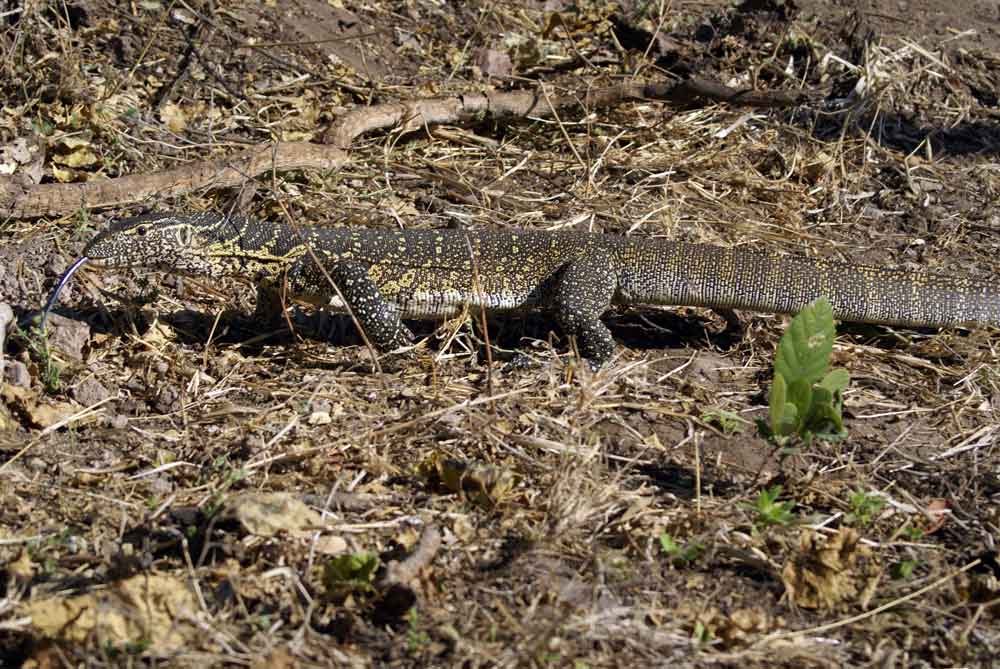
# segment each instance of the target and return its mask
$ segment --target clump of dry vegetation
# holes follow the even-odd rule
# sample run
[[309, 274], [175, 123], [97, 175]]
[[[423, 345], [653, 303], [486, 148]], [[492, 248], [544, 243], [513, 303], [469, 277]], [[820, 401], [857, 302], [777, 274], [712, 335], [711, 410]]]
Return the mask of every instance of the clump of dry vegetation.
[[[384, 666], [984, 666], [1000, 653], [998, 383], [995, 334], [841, 327], [832, 360], [852, 377], [843, 399], [847, 439], [780, 450], [759, 435], [783, 318], [683, 308], [609, 318], [622, 352], [610, 366], [592, 374], [541, 317], [490, 322], [485, 333], [475, 316], [422, 330], [424, 344], [375, 365], [349, 324], [302, 308], [288, 328], [264, 332], [247, 319], [254, 292], [243, 282], [213, 283], [152, 272], [81, 273], [41, 339], [30, 322], [56, 278], [94, 232], [127, 209], [227, 209], [321, 225], [575, 229], [649, 235], [991, 276], [1000, 245], [996, 39], [965, 30], [962, 2], [949, 3], [951, 33], [914, 9], [911, 35], [871, 14], [804, 2], [717, 3], [667, 8], [655, 3], [503, 3], [371, 2], [353, 9], [304, 0], [293, 3], [24, 3], [0, 12], [0, 212], [0, 298], [21, 322], [7, 332], [0, 411], [0, 664], [7, 666]], [[336, 129], [364, 107], [460, 95], [530, 91], [549, 101], [635, 80], [671, 82], [693, 77], [733, 88], [808, 95], [808, 104], [774, 110], [693, 99], [548, 106], [545, 114], [400, 128], [392, 118], [338, 145]], [[312, 146], [308, 165], [268, 163], [275, 142]], [[119, 181], [113, 200], [81, 200], [104, 180], [154, 174], [161, 182]], [[536, 359], [528, 368], [486, 367], [485, 341], [498, 361], [515, 348]], [[161, 174], [199, 164], [204, 180], [181, 188]]]

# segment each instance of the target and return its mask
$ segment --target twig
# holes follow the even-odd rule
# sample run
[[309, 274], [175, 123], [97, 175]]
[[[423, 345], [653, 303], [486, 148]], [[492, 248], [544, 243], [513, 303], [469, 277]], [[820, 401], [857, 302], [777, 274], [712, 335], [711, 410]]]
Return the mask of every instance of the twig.
[[441, 544], [441, 533], [435, 525], [428, 525], [422, 534], [415, 550], [405, 559], [401, 561], [393, 561], [389, 562], [383, 575], [379, 580], [378, 587], [385, 588], [394, 585], [406, 585], [418, 576], [419, 572], [432, 562]]
[[[466, 234], [465, 239], [470, 258], [470, 263], [472, 271], [473, 289], [480, 306], [480, 318], [486, 350], [487, 368], [486, 374], [487, 388], [487, 395], [491, 397], [493, 393], [493, 378], [492, 373], [493, 363], [492, 348], [489, 333], [485, 297], [482, 290], [477, 259], [470, 236]], [[495, 405], [491, 401], [490, 410], [495, 413]]]
[[235, 155], [192, 163], [173, 169], [81, 183], [21, 185], [10, 178], [0, 179], [0, 218], [26, 218], [62, 214], [80, 209], [118, 206], [155, 198], [173, 197], [208, 187], [219, 188], [235, 186], [268, 170], [285, 171], [299, 169], [332, 170], [344, 165], [349, 160], [346, 153], [334, 147], [302, 142], [279, 142], [260, 145]]
[[816, 96], [815, 92], [759, 91], [733, 88], [708, 79], [692, 78], [683, 81], [655, 82], [633, 81], [551, 97], [547, 100], [536, 90], [526, 90], [470, 94], [386, 104], [354, 109], [339, 120], [327, 134], [326, 141], [340, 148], [349, 148], [358, 137], [373, 130], [395, 128], [402, 132], [412, 132], [430, 126], [448, 123], [480, 122], [486, 118], [501, 118], [548, 117], [562, 110], [581, 107], [587, 109], [610, 106], [627, 100], [661, 100], [680, 106], [700, 101], [719, 102], [755, 107], [785, 107], [803, 104]]

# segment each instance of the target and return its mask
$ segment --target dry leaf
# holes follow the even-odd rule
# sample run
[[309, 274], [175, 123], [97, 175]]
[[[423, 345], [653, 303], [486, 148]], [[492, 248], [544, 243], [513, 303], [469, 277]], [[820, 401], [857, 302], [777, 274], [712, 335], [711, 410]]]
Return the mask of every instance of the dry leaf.
[[475, 64], [484, 75], [488, 77], [501, 78], [511, 76], [513, 68], [512, 61], [506, 52], [494, 49], [482, 48], [475, 52]]
[[935, 533], [943, 527], [950, 514], [949, 505], [947, 499], [935, 498], [928, 503], [925, 511], [928, 517], [932, 519], [928, 526], [924, 531], [925, 536]]
[[801, 535], [797, 554], [793, 555], [786, 563], [782, 571], [782, 579], [790, 599], [799, 606], [810, 609], [828, 609], [857, 598], [863, 592], [863, 582], [868, 580], [869, 573], [864, 562], [870, 555], [870, 551], [859, 543], [860, 536], [854, 529], [845, 527], [829, 538], [808, 530]]
[[52, 404], [32, 403], [25, 407], [25, 412], [26, 416], [35, 427], [42, 428], [48, 428], [60, 422], [78, 412], [81, 409], [73, 404], [65, 402], [57, 402]]
[[469, 501], [486, 506], [493, 506], [508, 496], [517, 484], [517, 477], [510, 472], [493, 466], [480, 463], [474, 463], [448, 458], [435, 453], [419, 466], [420, 475], [432, 485], [439, 485], [453, 492], [464, 494]]
[[45, 154], [45, 146], [35, 138], [18, 137], [11, 142], [0, 147], [0, 175], [8, 175], [17, 174], [23, 184], [39, 183], [43, 175], [43, 166]]
[[169, 343], [175, 341], [176, 337], [176, 332], [168, 325], [158, 319], [142, 334], [142, 341], [154, 349], [159, 350]]
[[64, 402], [40, 403], [38, 395], [34, 390], [9, 384], [3, 384], [0, 394], [5, 404], [28, 421], [34, 427], [43, 429], [49, 427], [78, 412], [80, 408], [74, 404]]
[[81, 178], [81, 176], [74, 170], [60, 168], [54, 164], [52, 167], [53, 176], [57, 179], [56, 180], [62, 183], [71, 183]]
[[94, 636], [102, 647], [149, 643], [154, 652], [169, 653], [183, 648], [196, 628], [185, 622], [199, 611], [197, 600], [183, 580], [161, 574], [141, 574], [113, 584], [109, 587], [73, 597], [55, 597], [27, 602], [19, 612], [30, 617], [34, 626], [43, 636], [81, 643]]
[[251, 669], [294, 669], [300, 665], [295, 658], [291, 655], [289, 651], [283, 648], [276, 648], [266, 655], [256, 657], [251, 663]]
[[18, 558], [6, 564], [5, 569], [10, 576], [18, 583], [23, 584], [29, 583], [33, 577], [34, 573], [34, 566], [30, 556], [27, 550], [21, 550]]
[[160, 117], [170, 131], [176, 133], [180, 133], [184, 131], [188, 124], [188, 119], [186, 113], [176, 103], [165, 103], [160, 110]]
[[316, 540], [314, 544], [316, 552], [325, 555], [339, 555], [347, 552], [349, 548], [348, 544], [342, 537], [334, 535], [323, 535]]
[[52, 156], [52, 163], [74, 168], [84, 167], [98, 163], [98, 158], [92, 148], [91, 137], [86, 133], [61, 137], [55, 144], [56, 151]]
[[226, 513], [239, 521], [248, 532], [257, 536], [270, 537], [282, 532], [297, 536], [306, 536], [323, 524], [321, 516], [291, 493], [260, 493], [252, 492], [242, 494], [230, 499], [226, 505]]

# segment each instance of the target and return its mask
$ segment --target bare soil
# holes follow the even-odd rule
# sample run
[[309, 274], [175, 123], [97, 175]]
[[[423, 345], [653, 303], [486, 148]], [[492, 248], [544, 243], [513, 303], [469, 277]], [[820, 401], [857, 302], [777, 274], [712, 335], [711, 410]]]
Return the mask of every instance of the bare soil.
[[[0, 666], [458, 666], [467, 667], [772, 666], [989, 667], [1000, 657], [1000, 375], [997, 331], [918, 331], [843, 325], [833, 357], [853, 378], [846, 396], [847, 439], [778, 449], [760, 436], [752, 421], [766, 418], [774, 351], [787, 319], [765, 314], [723, 315], [691, 308], [608, 315], [622, 351], [612, 364], [592, 374], [543, 317], [421, 325], [422, 346], [375, 363], [348, 323], [301, 307], [288, 328], [264, 331], [249, 319], [254, 291], [245, 281], [214, 282], [144, 270], [81, 273], [62, 299], [45, 344], [28, 325], [58, 277], [92, 235], [116, 217], [147, 210], [244, 208], [253, 215], [327, 226], [556, 228], [652, 235], [990, 277], [1000, 269], [1000, 11], [994, 1], [870, 0], [844, 6], [814, 1], [674, 2], [660, 13], [658, 2], [455, 2], [108, 3], [10, 3], [0, 10], [0, 176], [23, 183], [81, 181], [158, 171], [276, 140], [321, 142], [335, 119], [358, 106], [489, 89], [577, 91], [625, 77], [705, 76], [739, 88], [821, 91], [816, 103], [788, 110], [632, 103], [550, 119], [370, 134], [355, 145], [346, 169], [268, 174], [236, 188], [149, 200], [132, 208], [3, 221], [0, 229], [0, 297], [24, 324], [6, 336], [0, 430]], [[758, 504], [777, 485], [791, 516], [770, 524]], [[529, 353], [534, 365], [504, 368], [514, 349]]]

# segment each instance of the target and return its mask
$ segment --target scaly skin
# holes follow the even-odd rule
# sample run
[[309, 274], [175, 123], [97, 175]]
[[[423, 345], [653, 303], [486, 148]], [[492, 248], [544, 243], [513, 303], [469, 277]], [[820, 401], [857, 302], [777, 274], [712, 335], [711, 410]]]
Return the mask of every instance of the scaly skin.
[[849, 264], [840, 262], [646, 238], [567, 232], [430, 230], [399, 231], [352, 228], [300, 228], [211, 213], [150, 215], [119, 221], [89, 243], [84, 253], [94, 263], [106, 266], [144, 265], [174, 272], [214, 277], [241, 275], [253, 278], [267, 295], [285, 284], [292, 296], [343, 311], [346, 302], [371, 340], [382, 347], [394, 347], [412, 339], [400, 318], [439, 319], [455, 316], [467, 306], [503, 313], [537, 309], [551, 312], [565, 334], [576, 336], [581, 353], [597, 365], [609, 360], [614, 351], [613, 338], [599, 318], [613, 305], [683, 305], [793, 313], [823, 294], [829, 299], [838, 318], [849, 321], [912, 326], [1000, 325], [1000, 285], [962, 277]]

